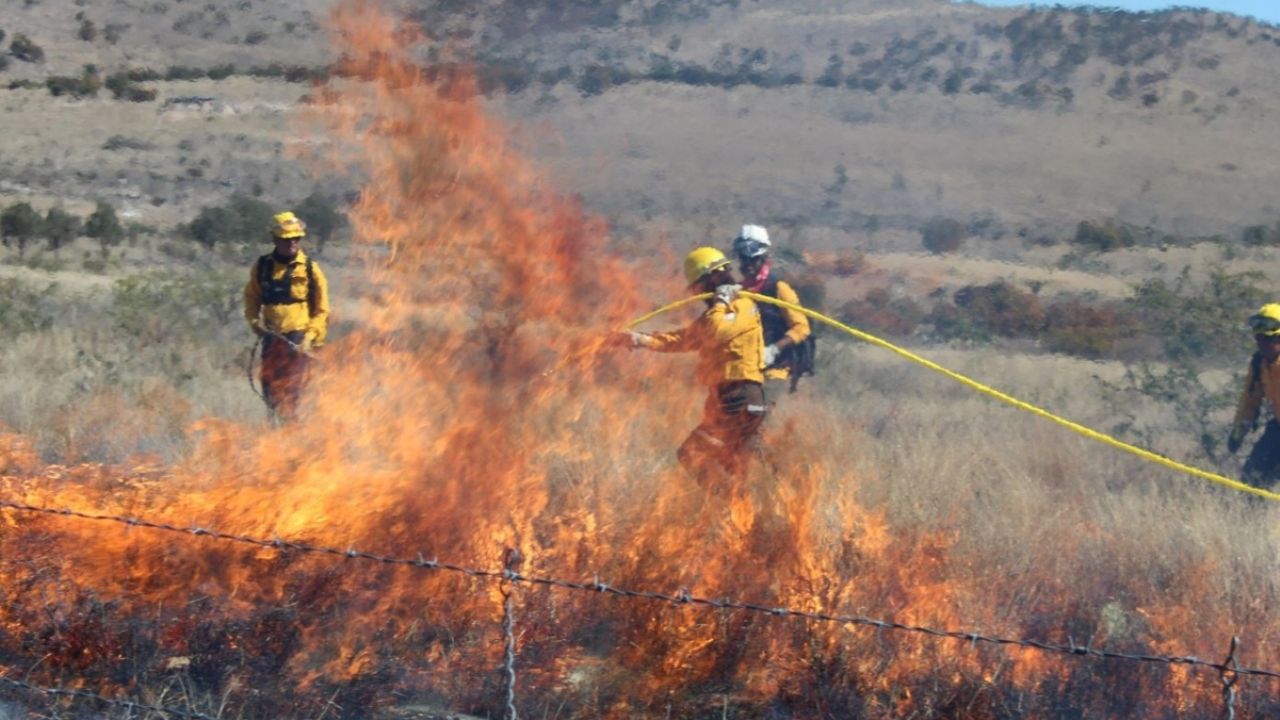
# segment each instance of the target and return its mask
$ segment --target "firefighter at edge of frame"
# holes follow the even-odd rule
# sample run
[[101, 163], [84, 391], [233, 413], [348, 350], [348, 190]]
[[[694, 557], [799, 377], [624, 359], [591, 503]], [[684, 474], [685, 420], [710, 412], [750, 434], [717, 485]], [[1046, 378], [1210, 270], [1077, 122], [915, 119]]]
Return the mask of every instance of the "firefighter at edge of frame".
[[690, 290], [697, 293], [713, 292], [702, 315], [685, 328], [670, 332], [645, 333], [629, 331], [614, 334], [615, 344], [635, 349], [642, 348], [659, 352], [698, 352], [697, 381], [709, 389], [701, 422], [683, 442], [677, 454], [680, 463], [705, 489], [718, 491], [721, 479], [739, 480], [743, 477], [752, 457], [760, 454], [760, 432], [767, 408], [763, 393], [764, 341], [759, 308], [751, 299], [740, 295], [741, 286], [734, 282], [730, 262], [719, 249], [700, 247], [692, 251], [684, 260], [684, 273]]
[[[772, 404], [783, 394], [782, 389], [789, 387], [788, 392], [795, 392], [800, 377], [813, 372], [813, 341], [809, 320], [803, 313], [771, 304], [759, 304], [766, 346], [764, 354], [766, 396]], [[781, 300], [794, 305], [803, 305], [793, 286], [774, 270], [769, 253], [772, 247], [767, 230], [763, 226], [748, 224], [743, 226], [733, 243], [733, 249], [739, 260], [743, 286], [745, 290]]]
[[1242, 478], [1248, 484], [1268, 490], [1273, 489], [1280, 478], [1280, 424], [1275, 417], [1280, 411], [1280, 303], [1271, 303], [1262, 306], [1259, 311], [1248, 318], [1248, 326], [1255, 338], [1257, 349], [1252, 358], [1227, 444], [1229, 453], [1237, 452], [1244, 439], [1256, 425], [1264, 398], [1271, 402], [1272, 416], [1267, 422], [1262, 435], [1256, 442], [1243, 467]]
[[329, 302], [327, 281], [318, 264], [301, 250], [301, 242], [306, 236], [305, 224], [290, 211], [274, 215], [270, 230], [275, 250], [260, 257], [252, 267], [244, 292], [245, 316], [253, 332], [262, 338], [261, 374], [260, 378], [263, 396], [274, 421], [287, 422], [296, 419], [301, 394], [306, 384], [313, 351], [321, 347], [326, 339]]

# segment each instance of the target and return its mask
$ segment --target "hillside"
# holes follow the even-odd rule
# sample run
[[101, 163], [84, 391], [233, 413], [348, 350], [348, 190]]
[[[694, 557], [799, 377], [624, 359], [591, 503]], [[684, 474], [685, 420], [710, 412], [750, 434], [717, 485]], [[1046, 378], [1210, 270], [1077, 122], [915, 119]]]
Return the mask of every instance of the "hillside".
[[[426, 51], [474, 57], [495, 105], [520, 126], [533, 128], [524, 143], [597, 210], [628, 227], [656, 217], [675, 227], [728, 223], [748, 215], [769, 224], [860, 233], [884, 227], [915, 228], [934, 215], [957, 217], [988, 235], [1066, 233], [1081, 219], [1111, 219], [1185, 235], [1234, 234], [1244, 226], [1274, 222], [1280, 213], [1271, 196], [1280, 149], [1267, 121], [1280, 103], [1280, 31], [1228, 15], [1185, 11], [1141, 15], [1063, 10], [1003, 10], [925, 0], [911, 3], [552, 3], [528, 11], [507, 4], [455, 12], [447, 2], [412, 6], [411, 16], [433, 38]], [[112, 100], [53, 98], [41, 90], [9, 90], [0, 121], [4, 198], [24, 194], [69, 200], [105, 196], [135, 205], [139, 216], [173, 223], [198, 206], [241, 190], [289, 200], [306, 181], [283, 150], [299, 133], [290, 109], [308, 88], [273, 79], [269, 67], [319, 67], [333, 59], [324, 34], [324, 3], [208, 3], [197, 9], [181, 3], [85, 3], [72, 14], [49, 3], [14, 4], [4, 30], [28, 35], [46, 50], [43, 63], [11, 60], [0, 79], [41, 81], [51, 75], [75, 75], [90, 62], [105, 75], [125, 68], [150, 68], [163, 78], [173, 68], [235, 67], [227, 80], [152, 81], [157, 98], [134, 106]], [[76, 29], [85, 19], [115, 32], [80, 41]]]

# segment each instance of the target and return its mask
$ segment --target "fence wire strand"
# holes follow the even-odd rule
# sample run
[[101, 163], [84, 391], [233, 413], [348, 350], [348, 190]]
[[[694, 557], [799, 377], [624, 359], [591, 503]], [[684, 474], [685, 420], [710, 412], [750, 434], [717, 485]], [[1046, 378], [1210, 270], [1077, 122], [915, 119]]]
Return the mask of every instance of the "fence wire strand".
[[671, 593], [615, 587], [595, 578], [589, 582], [567, 580], [555, 577], [527, 575], [513, 569], [491, 570], [424, 558], [421, 554], [414, 558], [384, 555], [358, 550], [353, 547], [341, 549], [276, 538], [266, 539], [222, 532], [197, 526], [187, 528], [143, 519], [37, 506], [0, 499], [0, 509], [105, 522], [240, 543], [260, 547], [430, 570], [460, 573], [474, 578], [597, 593], [627, 599], [642, 599], [678, 606], [692, 606], [757, 613], [771, 616], [918, 634], [935, 638], [956, 640], [976, 645], [981, 643], [999, 646], [1009, 646], [1079, 657], [1186, 666], [1216, 670], [1225, 677], [1253, 676], [1280, 679], [1280, 672], [1265, 669], [1238, 667], [1233, 655], [1223, 662], [1202, 659], [1195, 656], [1171, 656], [1103, 650], [1070, 642], [1060, 643], [1029, 639], [994, 636], [972, 631], [951, 630], [862, 616], [803, 610], [739, 601], [729, 598], [697, 597], [684, 588]]
[[189, 718], [197, 720], [218, 720], [212, 716], [193, 711], [165, 707], [112, 698], [82, 690], [66, 688], [41, 686], [10, 678], [0, 676], [0, 685], [29, 693], [39, 694], [55, 698], [65, 698], [84, 701], [94, 701], [130, 711], [144, 711], [169, 716]]

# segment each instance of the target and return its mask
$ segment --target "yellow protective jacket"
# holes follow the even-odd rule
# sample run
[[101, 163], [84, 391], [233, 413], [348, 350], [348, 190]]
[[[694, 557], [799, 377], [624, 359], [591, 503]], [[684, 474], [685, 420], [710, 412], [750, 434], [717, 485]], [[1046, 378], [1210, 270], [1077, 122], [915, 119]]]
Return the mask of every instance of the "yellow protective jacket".
[[244, 291], [246, 317], [252, 328], [257, 320], [265, 330], [282, 334], [302, 331], [313, 346], [318, 347], [323, 344], [327, 334], [327, 323], [329, 312], [329, 297], [326, 277], [317, 263], [312, 260], [310, 288], [307, 276], [307, 256], [300, 250], [290, 261], [284, 263], [272, 253], [270, 257], [272, 281], [279, 282], [288, 277], [288, 290], [289, 302], [279, 303], [267, 302], [264, 298], [264, 288], [259, 278], [258, 261], [251, 267], [249, 280]]
[[[1235, 428], [1251, 428], [1257, 420], [1264, 397], [1271, 402], [1273, 413], [1280, 417], [1280, 380], [1280, 359], [1269, 365], [1264, 359], [1257, 363], [1251, 362], [1245, 383], [1245, 387], [1237, 407], [1234, 424]], [[1256, 363], [1260, 369], [1259, 377], [1255, 378], [1254, 367]]]
[[691, 325], [677, 331], [652, 333], [646, 343], [647, 348], [662, 352], [678, 352], [695, 351], [699, 353], [697, 376], [699, 382], [709, 387], [714, 387], [727, 382], [748, 381], [763, 383], [763, 333], [759, 310], [754, 301], [745, 297], [739, 297], [730, 304], [715, 302]]

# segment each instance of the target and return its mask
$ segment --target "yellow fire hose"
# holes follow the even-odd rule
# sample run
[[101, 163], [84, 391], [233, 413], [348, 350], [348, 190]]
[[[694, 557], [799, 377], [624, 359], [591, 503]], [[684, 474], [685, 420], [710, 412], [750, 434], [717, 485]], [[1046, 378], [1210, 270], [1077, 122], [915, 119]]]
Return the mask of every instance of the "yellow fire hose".
[[[1176, 461], [1140, 447], [1128, 443], [1064, 418], [976, 381], [878, 337], [844, 324], [823, 314], [789, 302], [743, 290], [742, 295], [757, 301], [774, 305], [798, 312], [841, 331], [855, 338], [888, 350], [912, 362], [941, 374], [978, 392], [1017, 408], [1049, 420], [1085, 437], [1131, 454], [1153, 463], [1236, 490], [1274, 501], [1280, 501], [1280, 494], [1254, 487], [1233, 479]], [[696, 301], [711, 298], [713, 293], [705, 293], [679, 300], [659, 308], [632, 321], [627, 327], [634, 327], [657, 316]]]

